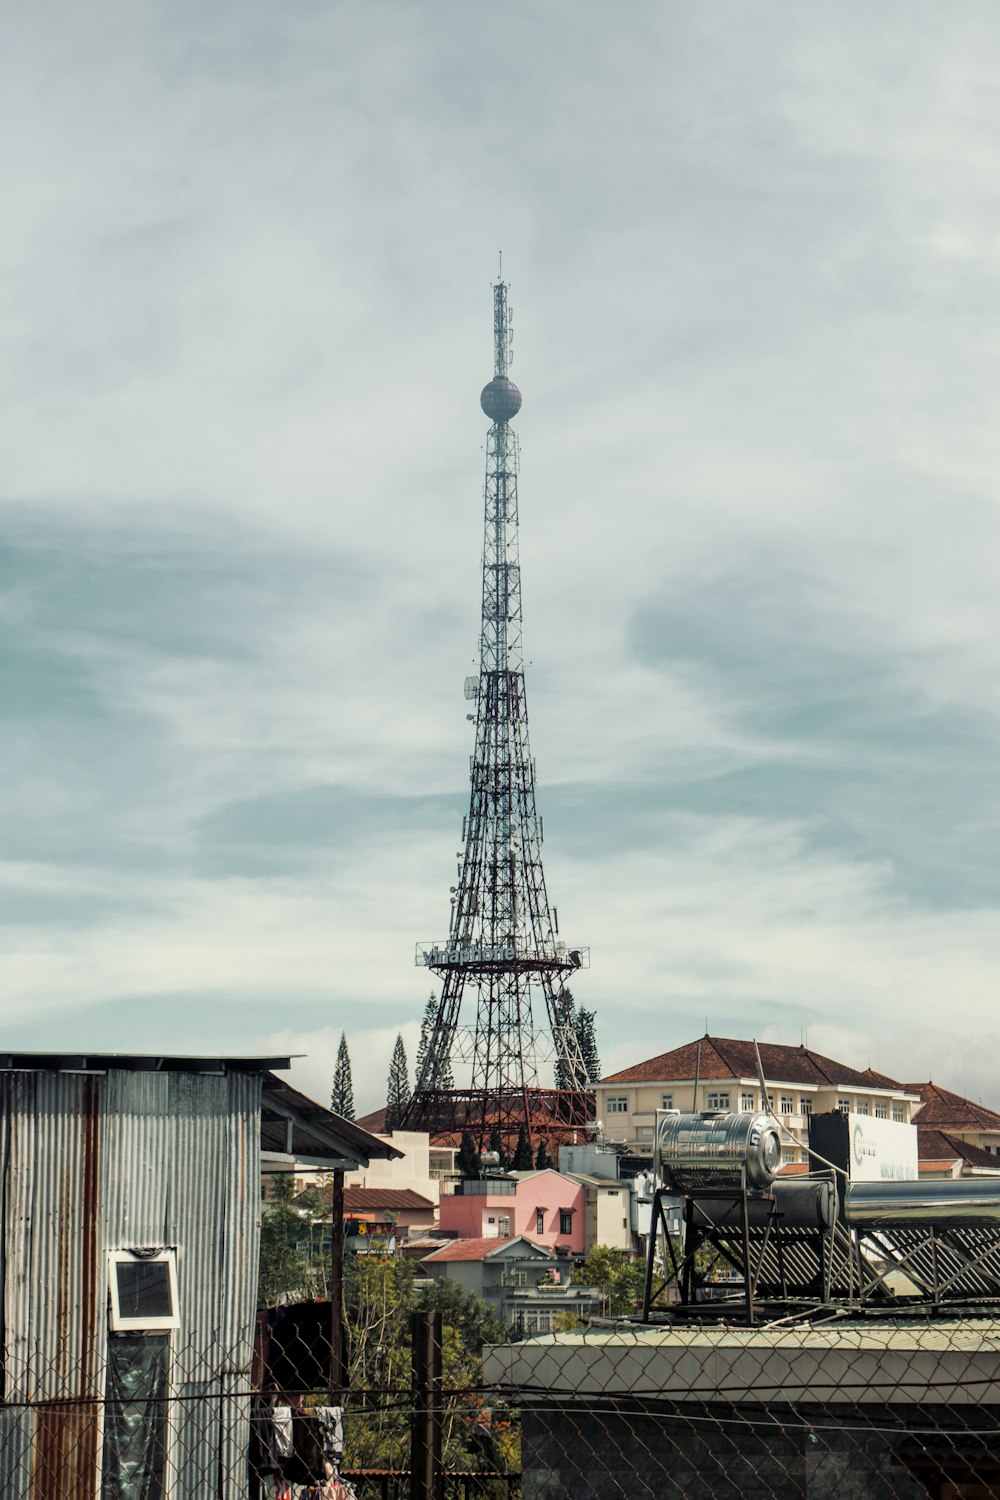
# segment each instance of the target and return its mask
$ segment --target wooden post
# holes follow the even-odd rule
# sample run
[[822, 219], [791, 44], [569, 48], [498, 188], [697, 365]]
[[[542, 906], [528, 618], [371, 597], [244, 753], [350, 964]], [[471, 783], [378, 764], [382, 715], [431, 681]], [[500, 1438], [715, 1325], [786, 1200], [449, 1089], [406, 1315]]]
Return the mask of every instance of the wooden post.
[[411, 1333], [412, 1405], [410, 1467], [410, 1500], [437, 1500], [442, 1458], [442, 1353], [440, 1313], [418, 1311], [411, 1314]]
[[330, 1273], [331, 1405], [338, 1406], [343, 1404], [343, 1391], [347, 1381], [343, 1363], [344, 1339], [344, 1300], [343, 1283], [344, 1261], [344, 1169], [338, 1168], [333, 1170], [331, 1230]]

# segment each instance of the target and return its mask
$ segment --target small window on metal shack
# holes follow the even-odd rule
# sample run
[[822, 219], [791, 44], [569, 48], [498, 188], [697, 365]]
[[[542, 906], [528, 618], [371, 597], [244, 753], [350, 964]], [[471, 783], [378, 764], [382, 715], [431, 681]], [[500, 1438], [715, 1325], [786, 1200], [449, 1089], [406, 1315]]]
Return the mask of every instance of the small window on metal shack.
[[180, 1326], [178, 1306], [175, 1254], [171, 1248], [113, 1250], [109, 1255], [110, 1327], [113, 1332], [175, 1329]]

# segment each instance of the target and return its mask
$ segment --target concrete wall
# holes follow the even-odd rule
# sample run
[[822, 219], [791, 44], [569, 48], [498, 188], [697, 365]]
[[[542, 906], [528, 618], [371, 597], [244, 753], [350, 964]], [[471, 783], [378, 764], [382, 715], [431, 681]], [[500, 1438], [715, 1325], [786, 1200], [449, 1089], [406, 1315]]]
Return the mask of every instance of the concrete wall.
[[991, 1474], [989, 1450], [996, 1439], [963, 1436], [961, 1460], [954, 1441], [934, 1438], [935, 1415], [906, 1410], [907, 1421], [930, 1428], [918, 1437], [895, 1429], [899, 1414], [885, 1407], [841, 1409], [832, 1427], [829, 1408], [775, 1407], [749, 1420], [745, 1410], [732, 1406], [669, 1408], [629, 1400], [626, 1413], [595, 1409], [590, 1403], [559, 1409], [548, 1401], [543, 1409], [522, 1408], [522, 1500], [606, 1500], [609, 1495], [638, 1495], [697, 1500], [844, 1500], [927, 1500], [930, 1492], [918, 1476], [930, 1450], [933, 1463], [952, 1464], [955, 1478], [966, 1482], [972, 1473]]

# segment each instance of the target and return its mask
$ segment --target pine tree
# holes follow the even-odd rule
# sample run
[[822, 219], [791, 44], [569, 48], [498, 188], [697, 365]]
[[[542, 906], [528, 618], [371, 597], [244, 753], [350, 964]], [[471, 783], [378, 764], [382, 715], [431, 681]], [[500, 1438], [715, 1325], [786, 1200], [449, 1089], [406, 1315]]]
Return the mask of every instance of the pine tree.
[[342, 1031], [333, 1077], [331, 1095], [331, 1110], [348, 1120], [354, 1120], [355, 1116], [351, 1063], [345, 1035]]
[[438, 1088], [444, 1090], [450, 1090], [454, 1089], [454, 1081], [452, 1071], [450, 1053], [445, 1055], [439, 1066], [437, 1085]]
[[542, 1138], [539, 1143], [535, 1161], [535, 1166], [537, 1170], [543, 1170], [552, 1168], [553, 1163], [544, 1138]]
[[[438, 1004], [433, 992], [429, 996], [421, 1023], [421, 1032], [416, 1059], [415, 1076], [419, 1083], [429, 1050], [438, 1011]], [[454, 1086], [450, 1056], [446, 1056], [443, 1060], [439, 1059], [437, 1079], [429, 1081], [437, 1088], [450, 1091]]]
[[411, 1096], [407, 1059], [404, 1045], [401, 1034], [397, 1035], [387, 1081], [385, 1127], [388, 1132], [398, 1127]]
[[467, 1130], [462, 1135], [460, 1148], [456, 1160], [456, 1166], [463, 1177], [478, 1178], [481, 1170], [480, 1157], [476, 1147], [474, 1138], [471, 1132]]
[[595, 1012], [582, 1008], [575, 1013], [574, 1028], [585, 1066], [587, 1081], [592, 1084], [601, 1078], [601, 1065], [597, 1047], [595, 1024]]
[[533, 1164], [531, 1145], [526, 1126], [522, 1124], [519, 1130], [518, 1140], [512, 1163], [513, 1171], [531, 1171]]
[[488, 1149], [499, 1157], [499, 1167], [500, 1171], [506, 1171], [509, 1165], [509, 1156], [505, 1148], [502, 1134], [498, 1125], [494, 1125], [490, 1133]]
[[421, 1029], [415, 1065], [415, 1078], [419, 1082], [427, 1056], [437, 1008], [435, 997], [433, 991], [429, 996], [421, 1022]]
[[[571, 991], [565, 986], [557, 998], [557, 1007], [563, 1026], [571, 1031], [575, 1031], [575, 1004]], [[555, 1064], [555, 1088], [560, 1089], [572, 1089], [575, 1085], [565, 1059], [561, 1056], [557, 1056]]]

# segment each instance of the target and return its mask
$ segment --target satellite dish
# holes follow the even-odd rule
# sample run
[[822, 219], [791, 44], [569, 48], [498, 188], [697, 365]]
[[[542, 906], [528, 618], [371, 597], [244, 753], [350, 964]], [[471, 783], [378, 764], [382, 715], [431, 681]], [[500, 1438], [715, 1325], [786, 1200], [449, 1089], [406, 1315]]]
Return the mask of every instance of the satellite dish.
[[464, 682], [464, 695], [467, 701], [473, 701], [478, 698], [480, 686], [478, 677], [468, 676]]

